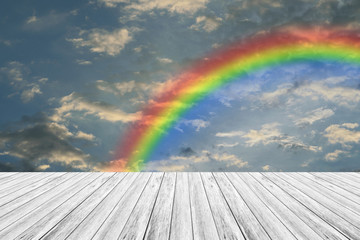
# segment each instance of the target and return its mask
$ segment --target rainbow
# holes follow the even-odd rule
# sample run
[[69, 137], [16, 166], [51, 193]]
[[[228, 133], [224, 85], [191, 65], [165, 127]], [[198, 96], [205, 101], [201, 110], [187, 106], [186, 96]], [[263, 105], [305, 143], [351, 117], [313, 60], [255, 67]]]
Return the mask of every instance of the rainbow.
[[360, 64], [360, 35], [356, 31], [337, 28], [323, 28], [319, 27], [308, 29], [294, 27], [283, 29], [268, 33], [261, 33], [226, 47], [198, 61], [190, 68], [168, 83], [161, 93], [154, 97], [142, 111], [142, 115], [139, 120], [132, 124], [123, 138], [116, 152], [115, 158], [104, 167], [103, 171], [141, 171], [152, 152], [166, 132], [170, 129], [183, 114], [197, 102], [215, 90], [232, 81], [246, 75], [265, 68], [298, 61], [314, 61], [321, 60], [343, 62], [353, 64]]

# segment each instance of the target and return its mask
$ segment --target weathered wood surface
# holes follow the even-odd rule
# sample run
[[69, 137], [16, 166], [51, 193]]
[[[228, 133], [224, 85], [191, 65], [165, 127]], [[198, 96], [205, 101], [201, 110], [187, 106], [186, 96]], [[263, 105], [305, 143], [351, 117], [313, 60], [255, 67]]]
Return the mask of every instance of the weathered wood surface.
[[360, 239], [360, 173], [226, 173], [222, 172], [212, 173], [169, 173], [0, 173], [0, 239], [157, 239], [287, 239]]

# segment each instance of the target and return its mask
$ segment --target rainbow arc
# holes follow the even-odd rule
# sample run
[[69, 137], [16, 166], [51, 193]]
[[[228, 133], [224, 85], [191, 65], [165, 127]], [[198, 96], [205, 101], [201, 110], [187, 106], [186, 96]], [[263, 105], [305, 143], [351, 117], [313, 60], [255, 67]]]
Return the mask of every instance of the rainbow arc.
[[352, 64], [360, 64], [360, 34], [355, 31], [344, 30], [340, 28], [335, 29], [315, 28], [309, 29], [287, 28], [271, 33], [261, 34], [245, 39], [238, 43], [233, 44], [213, 53], [198, 61], [172, 81], [163, 91], [152, 99], [142, 110], [142, 115], [138, 121], [131, 125], [123, 137], [116, 152], [115, 159], [105, 166], [103, 171], [141, 171], [164, 134], [171, 128], [182, 115], [196, 103], [215, 90], [232, 81], [241, 79], [241, 77], [266, 68], [294, 62], [318, 61], [335, 61]]

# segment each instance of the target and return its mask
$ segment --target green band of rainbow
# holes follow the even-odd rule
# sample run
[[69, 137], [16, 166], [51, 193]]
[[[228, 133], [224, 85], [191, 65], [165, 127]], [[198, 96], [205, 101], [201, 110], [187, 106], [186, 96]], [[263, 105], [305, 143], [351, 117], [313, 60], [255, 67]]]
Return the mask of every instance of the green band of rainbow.
[[299, 61], [327, 60], [356, 64], [360, 64], [360, 50], [359, 46], [360, 40], [355, 32], [334, 30], [292, 30], [271, 34], [246, 41], [215, 54], [209, 59], [201, 61], [195, 68], [183, 74], [161, 94], [152, 101], [149, 105], [144, 108], [142, 118], [131, 127], [119, 149], [116, 159], [109, 164], [105, 170], [112, 171], [141, 171], [144, 165], [152, 152], [164, 135], [186, 111], [205, 96], [229, 82], [233, 80], [267, 67], [271, 67], [287, 63]]

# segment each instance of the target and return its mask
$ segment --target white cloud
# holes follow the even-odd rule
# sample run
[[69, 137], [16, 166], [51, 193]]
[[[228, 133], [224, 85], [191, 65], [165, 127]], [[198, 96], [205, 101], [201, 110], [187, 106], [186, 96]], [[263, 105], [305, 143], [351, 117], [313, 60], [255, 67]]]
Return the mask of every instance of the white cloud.
[[171, 59], [167, 58], [162, 58], [158, 57], [157, 60], [162, 63], [166, 63], [164, 64], [168, 63], [172, 63], [173, 61]]
[[151, 11], [155, 9], [163, 9], [168, 11], [172, 13], [187, 14], [193, 14], [199, 10], [205, 8], [205, 7], [208, 2], [208, 0], [184, 0], [180, 1], [166, 0], [140, 0], [136, 2], [131, 2], [131, 4], [125, 7], [128, 9], [136, 10], [140, 12], [144, 12]]
[[36, 94], [42, 94], [42, 93], [40, 89], [39, 85], [35, 84], [29, 89], [25, 90], [21, 93], [21, 98], [24, 103], [26, 103], [32, 100]]
[[239, 145], [239, 143], [237, 142], [233, 143], [222, 143], [215, 145], [218, 147], [230, 147], [228, 148], [234, 147]]
[[98, 0], [98, 2], [103, 4], [107, 7], [115, 7], [118, 5], [116, 4], [123, 3], [127, 3], [130, 1], [128, 0]]
[[213, 154], [206, 150], [203, 150], [200, 154], [196, 154], [189, 156], [171, 156], [165, 160], [153, 161], [146, 164], [145, 170], [150, 171], [205, 171], [218, 169], [237, 170], [248, 167], [248, 162], [244, 161], [236, 155], [225, 153], [217, 153]]
[[43, 77], [43, 78], [38, 79], [39, 84], [40, 83], [44, 83], [48, 81], [48, 78]]
[[133, 80], [126, 82], [110, 83], [102, 80], [98, 80], [97, 83], [97, 87], [99, 90], [108, 92], [112, 93], [116, 95], [124, 95], [124, 94], [132, 92], [135, 88], [135, 87], [139, 87], [141, 88], [145, 86], [143, 86], [138, 84]]
[[80, 65], [90, 65], [93, 63], [91, 61], [79, 59], [75, 61], [77, 62], [76, 63]]
[[170, 166], [163, 165], [165, 166], [160, 166], [156, 169], [159, 171], [166, 172], [180, 172], [185, 170], [186, 166], [184, 165], [168, 165]]
[[132, 122], [138, 120], [142, 114], [140, 112], [134, 113], [126, 113], [112, 105], [107, 104], [102, 102], [94, 102], [90, 101], [79, 95], [75, 93], [71, 93], [70, 95], [63, 97], [60, 101], [61, 106], [55, 109], [55, 113], [52, 117], [53, 120], [57, 122], [61, 121], [65, 118], [71, 117], [71, 113], [75, 111], [80, 111], [85, 113], [85, 115], [93, 115], [98, 117], [103, 120], [111, 122]]
[[357, 127], [360, 126], [356, 123], [344, 123], [342, 124], [335, 124], [331, 125], [325, 129], [325, 133], [324, 136], [328, 138], [329, 143], [334, 144], [338, 143], [345, 147], [346, 147], [350, 148], [351, 146], [347, 144], [352, 143], [359, 143], [360, 141], [360, 131], [352, 130]]
[[[306, 82], [296, 87], [289, 83], [280, 85], [275, 91], [262, 94], [260, 98], [261, 101], [266, 104], [275, 104], [280, 101], [280, 97], [284, 96], [309, 98], [315, 100], [322, 99], [326, 101], [330, 102], [346, 107], [351, 108], [356, 106], [360, 101], [360, 90], [354, 88], [339, 86], [334, 86], [332, 85], [340, 83], [348, 79], [345, 77], [333, 77], [322, 80], [313, 82]], [[290, 99], [289, 102], [296, 103]]]
[[262, 168], [262, 170], [267, 171], [271, 170], [270, 169], [270, 165], [264, 165]]
[[306, 160], [299, 166], [304, 167], [308, 167], [310, 163], [311, 163], [315, 160], [313, 159], [308, 159]]
[[328, 161], [336, 161], [340, 155], [348, 154], [350, 152], [341, 150], [336, 150], [333, 152], [329, 153], [325, 155], [325, 160]]
[[71, 42], [77, 47], [89, 47], [91, 52], [100, 53], [105, 53], [111, 56], [118, 55], [128, 42], [132, 41], [132, 33], [127, 29], [117, 29], [111, 32], [103, 29], [93, 29], [89, 31], [80, 31], [80, 38], [69, 39], [67, 40]]
[[92, 134], [87, 133], [80, 131], [78, 131], [74, 137], [79, 139], [83, 139], [89, 141], [93, 141], [95, 138], [96, 137]]
[[211, 32], [215, 30], [219, 27], [222, 20], [222, 19], [218, 17], [202, 16], [198, 16], [196, 19], [196, 23], [190, 26], [190, 29], [197, 30], [197, 31], [202, 30], [206, 31], [207, 32]]
[[12, 82], [13, 85], [16, 82], [20, 82], [24, 80], [23, 73], [25, 70], [25, 68], [23, 64], [19, 62], [15, 61], [12, 61], [7, 64], [7, 67], [2, 67], [0, 70], [8, 75], [9, 78]]
[[312, 125], [314, 122], [328, 118], [334, 115], [334, 111], [330, 109], [325, 109], [321, 107], [306, 113], [307, 116], [303, 118], [297, 119], [294, 122], [297, 126], [301, 126]]
[[133, 80], [125, 82], [109, 82], [102, 80], [97, 80], [96, 85], [99, 90], [111, 93], [115, 95], [120, 95], [122, 96], [128, 93], [130, 93], [134, 91], [141, 97], [142, 95], [146, 95], [150, 96], [155, 95], [161, 92], [173, 82], [169, 80], [165, 82], [153, 82], [147, 83], [141, 82], [137, 82]]
[[33, 82], [32, 83], [24, 78], [29, 75], [29, 69], [23, 64], [19, 62], [15, 61], [10, 61], [12, 62], [8, 62], [7, 66], [0, 68], [0, 72], [6, 73], [11, 86], [17, 91], [13, 94], [8, 96], [16, 95], [20, 95], [21, 99], [24, 103], [27, 103], [33, 99], [37, 95], [42, 94], [39, 84], [44, 84], [49, 78], [38, 78], [37, 83]]
[[247, 166], [248, 166], [248, 162], [244, 161], [240, 158], [232, 154], [222, 153], [224, 154], [213, 154], [212, 157], [217, 161], [221, 162], [225, 162], [225, 166], [228, 168], [235, 166], [239, 168], [243, 168]]
[[209, 126], [210, 124], [210, 122], [202, 120], [203, 119], [194, 119], [192, 120], [184, 120], [180, 121], [180, 124], [185, 124], [185, 125], [194, 127], [197, 130], [195, 131], [200, 131], [201, 128], [205, 128]]
[[216, 135], [214, 136], [221, 137], [234, 137], [241, 136], [245, 134], [243, 131], [233, 131], [229, 132], [222, 132], [216, 133]]
[[0, 43], [3, 44], [7, 46], [10, 46], [14, 43], [12, 41], [0, 38]]
[[36, 16], [32, 16], [28, 18], [26, 22], [28, 24], [32, 23], [37, 21], [37, 17]]
[[53, 11], [51, 11], [47, 14], [42, 16], [38, 16], [34, 15], [29, 17], [25, 22], [23, 27], [27, 30], [39, 31], [44, 30], [59, 24], [65, 21], [68, 17], [72, 15], [76, 15], [76, 11], [73, 11], [60, 13]]
[[277, 128], [280, 124], [275, 122], [276, 123], [264, 124], [260, 130], [256, 130], [252, 129], [247, 133], [242, 136], [242, 138], [247, 138], [246, 142], [247, 146], [252, 147], [258, 144], [268, 145], [269, 144], [277, 144], [281, 147], [285, 149], [300, 149], [314, 152], [318, 152], [322, 151], [322, 148], [318, 146], [314, 146], [308, 145], [304, 143], [299, 139], [295, 137], [284, 134]]
[[36, 168], [40, 171], [43, 171], [51, 167], [49, 166], [51, 165], [45, 164], [43, 165], [41, 165]]
[[246, 138], [247, 138], [246, 144], [249, 146], [253, 146], [260, 143], [266, 145], [270, 143], [274, 142], [275, 139], [279, 139], [282, 135], [282, 134], [278, 128], [276, 127], [280, 125], [279, 123], [272, 123], [270, 124], [264, 124], [260, 130], [256, 130], [252, 129], [246, 134], [245, 134], [241, 137]]

